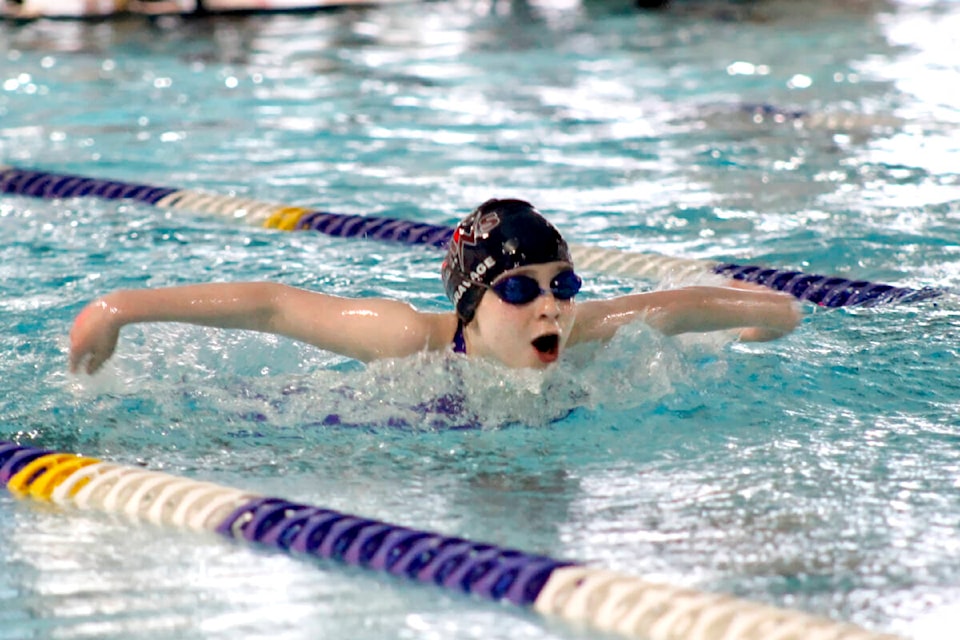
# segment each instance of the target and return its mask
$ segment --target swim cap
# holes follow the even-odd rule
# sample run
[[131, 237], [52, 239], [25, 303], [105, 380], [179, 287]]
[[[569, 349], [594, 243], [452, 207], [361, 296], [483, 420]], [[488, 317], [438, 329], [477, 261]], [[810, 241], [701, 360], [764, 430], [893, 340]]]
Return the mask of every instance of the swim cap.
[[492, 199], [483, 203], [456, 227], [441, 269], [441, 273], [447, 296], [453, 301], [458, 314], [465, 324], [471, 321], [486, 289], [470, 283], [475, 282], [490, 286], [503, 272], [522, 266], [560, 261], [573, 262], [568, 246], [557, 229], [528, 202], [514, 199]]

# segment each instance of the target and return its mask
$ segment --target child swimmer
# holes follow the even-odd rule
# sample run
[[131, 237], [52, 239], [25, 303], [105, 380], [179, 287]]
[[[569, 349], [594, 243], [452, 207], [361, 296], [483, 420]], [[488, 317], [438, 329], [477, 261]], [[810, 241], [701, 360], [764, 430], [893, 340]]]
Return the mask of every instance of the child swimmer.
[[455, 305], [455, 313], [419, 312], [406, 302], [376, 298], [345, 298], [269, 282], [217, 283], [139, 290], [116, 290], [88, 304], [77, 316], [70, 334], [69, 370], [94, 374], [113, 355], [121, 328], [132, 323], [175, 322], [273, 333], [362, 361], [409, 356], [424, 350], [446, 350], [498, 361], [507, 367], [543, 369], [559, 359], [566, 347], [585, 342], [609, 340], [621, 326], [640, 320], [666, 335], [736, 329], [741, 341], [766, 341], [792, 332], [800, 320], [799, 306], [790, 295], [756, 287], [693, 286], [576, 303], [574, 299], [581, 287], [567, 243], [556, 229], [528, 201], [492, 199], [484, 203], [457, 225], [441, 268], [445, 291]]

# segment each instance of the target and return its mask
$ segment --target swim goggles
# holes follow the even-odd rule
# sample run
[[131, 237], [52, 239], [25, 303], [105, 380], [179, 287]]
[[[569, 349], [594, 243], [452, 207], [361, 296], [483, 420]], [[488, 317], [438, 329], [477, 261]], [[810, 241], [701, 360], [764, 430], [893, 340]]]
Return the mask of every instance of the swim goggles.
[[[492, 285], [475, 282], [473, 283], [492, 290], [500, 299], [509, 304], [516, 305], [524, 305], [532, 302], [548, 291], [541, 288], [539, 282], [533, 277], [526, 275], [514, 275], [503, 279]], [[561, 272], [554, 277], [550, 284], [549, 292], [558, 300], [565, 301], [572, 299], [580, 290], [582, 285], [582, 280], [572, 269]]]

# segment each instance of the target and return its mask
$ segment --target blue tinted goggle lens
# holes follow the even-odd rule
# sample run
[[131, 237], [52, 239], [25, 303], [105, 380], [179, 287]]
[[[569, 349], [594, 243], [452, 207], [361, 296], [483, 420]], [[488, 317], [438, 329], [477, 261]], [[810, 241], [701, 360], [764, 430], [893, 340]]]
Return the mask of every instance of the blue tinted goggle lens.
[[[515, 275], [502, 280], [491, 287], [500, 299], [510, 304], [519, 305], [528, 304], [546, 292], [540, 288], [538, 280], [526, 275]], [[558, 274], [550, 283], [550, 291], [557, 300], [570, 300], [580, 291], [582, 284], [581, 278], [572, 271], [565, 271]]]

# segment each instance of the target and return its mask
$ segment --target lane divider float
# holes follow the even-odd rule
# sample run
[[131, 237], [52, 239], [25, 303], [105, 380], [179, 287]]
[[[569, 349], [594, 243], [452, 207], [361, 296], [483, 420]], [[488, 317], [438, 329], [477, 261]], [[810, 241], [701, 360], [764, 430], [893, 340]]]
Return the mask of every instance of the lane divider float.
[[[17, 168], [0, 165], [0, 193], [50, 199], [93, 197], [110, 200], [130, 200], [162, 208], [219, 215], [274, 229], [288, 231], [316, 231], [335, 237], [360, 238], [445, 249], [453, 232], [452, 227], [392, 218], [336, 213], [231, 196]], [[670, 257], [656, 253], [625, 252], [618, 249], [570, 245], [578, 269], [604, 274], [634, 276], [650, 279], [676, 278], [711, 273], [789, 293], [795, 297], [824, 307], [867, 306], [898, 302], [914, 302], [943, 296], [944, 290], [928, 287], [918, 289], [760, 266]]]
[[493, 601], [504, 602], [609, 632], [650, 640], [895, 640], [895, 636], [875, 633], [855, 625], [728, 596], [649, 582], [629, 575], [490, 544], [394, 524], [137, 467], [116, 464], [93, 458], [0, 441], [0, 482], [15, 496], [77, 509], [98, 511], [183, 530], [215, 533], [233, 540], [266, 547], [295, 556], [327, 559]]
[[287, 12], [345, 8], [353, 6], [376, 6], [413, 1], [409, 0], [18, 0], [0, 3], [0, 17], [4, 16], [17, 19], [56, 18], [83, 18], [128, 15], [158, 16], [163, 15], [180, 15], [185, 16], [210, 14]]

